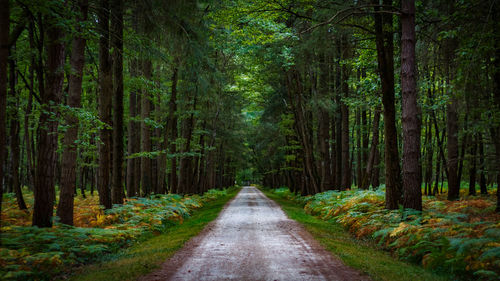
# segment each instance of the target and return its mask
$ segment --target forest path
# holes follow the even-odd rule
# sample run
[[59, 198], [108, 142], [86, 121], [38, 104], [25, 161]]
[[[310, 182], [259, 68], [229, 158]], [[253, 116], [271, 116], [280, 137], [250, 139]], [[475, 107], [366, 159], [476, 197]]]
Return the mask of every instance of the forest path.
[[217, 219], [206, 227], [199, 236], [192, 239], [178, 252], [171, 258], [164, 263], [161, 269], [141, 278], [140, 280], [289, 280], [371, 280], [367, 277], [347, 266], [320, 246], [300, 224], [288, 218], [278, 205], [267, 197], [255, 187], [248, 186], [242, 188], [238, 195], [224, 208]]

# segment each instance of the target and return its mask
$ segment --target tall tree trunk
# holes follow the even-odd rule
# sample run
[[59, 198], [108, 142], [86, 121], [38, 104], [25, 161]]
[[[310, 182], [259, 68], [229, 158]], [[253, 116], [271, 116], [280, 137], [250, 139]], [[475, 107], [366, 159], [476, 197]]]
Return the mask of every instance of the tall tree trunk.
[[171, 167], [169, 177], [169, 188], [171, 193], [178, 193], [177, 178], [177, 156], [175, 155], [177, 152], [176, 146], [176, 142], [178, 134], [177, 123], [177, 104], [176, 106], [177, 98], [177, 93], [178, 71], [178, 66], [176, 65], [173, 69], [172, 79], [171, 94], [169, 105], [168, 125], [167, 127], [170, 140], [169, 141], [170, 146], [169, 151], [171, 155]]
[[303, 89], [300, 74], [296, 69], [288, 70], [287, 77], [287, 85], [289, 101], [293, 109], [295, 121], [294, 125], [304, 150], [304, 156], [303, 160], [306, 173], [306, 179], [309, 184], [310, 192], [314, 194], [319, 192], [319, 186], [317, 180], [317, 175], [314, 162], [314, 158], [312, 145], [310, 141], [309, 134], [307, 127], [306, 113], [304, 109], [303, 98]]
[[[138, 114], [137, 97], [136, 89], [131, 89], [129, 96], [129, 111], [128, 134], [127, 153], [129, 158], [127, 159], [127, 177], [126, 181], [127, 191], [127, 196], [130, 197], [139, 196], [139, 186], [137, 182], [140, 177], [136, 170], [140, 164], [137, 157], [131, 158], [130, 157], [134, 154], [140, 151], [138, 150], [140, 142], [138, 131], [139, 127], [136, 120]], [[132, 77], [137, 77], [137, 59], [132, 59], [130, 66], [130, 73]]]
[[362, 143], [362, 151], [361, 178], [361, 182], [365, 173], [369, 155], [369, 138], [370, 134], [369, 131], [368, 118], [372, 116], [370, 114], [366, 109], [362, 109], [361, 114], [361, 119], [362, 127], [361, 125]]
[[[375, 149], [375, 157], [373, 170], [371, 179], [371, 183], [372, 187], [374, 190], [378, 188], [380, 185], [380, 170], [381, 154], [379, 148], [378, 150], [378, 146], [376, 146]], [[380, 140], [377, 142], [380, 143]]]
[[[73, 225], [74, 196], [76, 184], [77, 148], [75, 142], [78, 137], [78, 127], [79, 121], [77, 117], [71, 113], [67, 113], [65, 117], [67, 123], [69, 127], [64, 134], [63, 144], [64, 148], [62, 159], [61, 183], [60, 190], [59, 202], [57, 210], [57, 215], [63, 224]], [[79, 33], [73, 40], [72, 45], [72, 49], [70, 61], [71, 67], [71, 71], [68, 79], [69, 83], [67, 103], [68, 106], [75, 109], [81, 107], [81, 100], [83, 69], [85, 62], [85, 51], [86, 39]], [[80, 23], [87, 21], [88, 5], [88, 0], [79, 0], [76, 8], [78, 15], [77, 32], [81, 33]]]
[[[151, 109], [150, 92], [145, 88], [142, 93], [141, 100], [141, 144], [141, 153], [147, 153], [151, 152], [151, 131], [146, 121], [150, 117]], [[142, 194], [146, 195], [150, 194], [152, 185], [151, 171], [152, 173], [151, 164], [151, 159], [148, 157], [141, 157], [141, 182]], [[143, 74], [146, 80], [150, 81], [152, 77], [152, 62], [149, 60], [142, 61], [143, 67]]]
[[[35, 66], [36, 58], [36, 54], [32, 52], [31, 56], [30, 71], [30, 75], [29, 79], [30, 87], [29, 91], [28, 100], [26, 107], [24, 119], [24, 132], [26, 152], [26, 158], [27, 162], [26, 169], [28, 186], [32, 191], [34, 182], [34, 164], [33, 147], [34, 143], [33, 139], [33, 135], [30, 131], [30, 118], [32, 110], [33, 104], [34, 87], [35, 73], [36, 68]], [[35, 48], [34, 39], [34, 32], [33, 21], [30, 21], [28, 31], [29, 29], [29, 44], [30, 48]]]
[[328, 63], [325, 59], [325, 55], [321, 54], [319, 59], [320, 67], [320, 104], [318, 119], [318, 131], [317, 135], [318, 139], [318, 146], [320, 154], [319, 160], [320, 162], [320, 190], [323, 191], [330, 189], [332, 184], [331, 179], [331, 162], [329, 145], [330, 138], [329, 134], [330, 128], [330, 118], [328, 110], [323, 103], [329, 104], [327, 102], [329, 98], [328, 93]]
[[[469, 105], [466, 105], [465, 115], [463, 125], [464, 123], [464, 127], [463, 130], [465, 133], [462, 138], [462, 139], [458, 160], [458, 171], [457, 180], [460, 186], [463, 173], [464, 159], [465, 159], [466, 149], [469, 145], [469, 137], [470, 137], [468, 132], [469, 112], [470, 110]], [[468, 103], [467, 99], [465, 103]]]
[[334, 189], [337, 185], [337, 178], [339, 177], [336, 173], [336, 164], [337, 160], [336, 151], [336, 117], [335, 119], [336, 112], [334, 111], [332, 115], [333, 115], [333, 119], [332, 117], [330, 121], [331, 123], [331, 135], [330, 139], [331, 141], [330, 148], [329, 148], [331, 152], [330, 156], [331, 162], [330, 167], [331, 181], [331, 185], [329, 188], [330, 190]]
[[473, 142], [471, 145], [471, 149], [470, 153], [471, 159], [470, 163], [469, 176], [469, 195], [476, 195], [476, 187], [475, 189], [476, 182], [477, 164], [476, 166], [477, 160], [476, 161], [478, 143], [478, 139], [477, 135], [474, 139], [473, 137]]
[[[9, 51], [8, 45], [9, 43], [10, 19], [10, 13], [9, 0], [0, 0], [0, 136], [6, 136], [6, 113], [7, 91], [7, 85], [8, 79], [7, 74], [7, 70]], [[0, 137], [0, 216], [2, 210], [3, 192], [4, 188], [3, 181], [3, 177], [5, 173], [4, 166], [6, 158], [6, 137]], [[0, 220], [0, 228], [1, 226], [1, 218]]]
[[[384, 118], [385, 165], [386, 197], [385, 205], [387, 209], [397, 209], [401, 198], [401, 178], [400, 171], [395, 112], [394, 73], [394, 64], [393, 27], [393, 19], [392, 14], [387, 13], [383, 14], [379, 13], [379, 8], [375, 7], [375, 13], [374, 17], [375, 23], [376, 42], [378, 66], [378, 70], [380, 74], [382, 89], [382, 101], [384, 108], [383, 114]], [[383, 0], [384, 6], [392, 6], [392, 0]], [[378, 5], [378, 0], [373, 2]]]
[[[159, 194], [163, 194], [167, 191], [166, 184], [166, 176], [167, 158], [166, 151], [168, 139], [168, 135], [166, 130], [162, 128], [157, 128], [156, 132], [158, 139], [157, 148], [161, 153], [156, 160], [157, 169], [156, 188], [155, 193]], [[158, 117], [158, 122], [164, 123], [165, 121], [164, 116], [161, 111], [161, 100], [162, 98], [159, 94], [157, 97], [157, 105], [154, 110], [163, 115]], [[158, 72], [162, 70], [158, 69]]]
[[[349, 109], [347, 105], [344, 101], [341, 101], [340, 107], [341, 109], [342, 126], [341, 135], [342, 159], [342, 171], [341, 190], [348, 190], [351, 186], [351, 167], [349, 151]], [[341, 78], [343, 98], [348, 98], [349, 94], [349, 87], [348, 83], [349, 75], [347, 64], [344, 63], [341, 68]], [[349, 43], [346, 35], [342, 40], [342, 44], [341, 44], [343, 53], [342, 57], [343, 61], [349, 57]]]
[[43, 227], [51, 227], [55, 194], [55, 183], [57, 156], [58, 138], [57, 133], [58, 125], [57, 118], [52, 117], [52, 114], [57, 114], [57, 108], [61, 101], [64, 78], [65, 47], [62, 39], [64, 35], [62, 30], [58, 25], [57, 20], [51, 17], [47, 17], [46, 21], [49, 26], [47, 30], [48, 41], [47, 50], [47, 78], [45, 91], [40, 95], [42, 110], [39, 120], [37, 160], [34, 187], [34, 206], [32, 222], [34, 226]]
[[[180, 161], [178, 185], [180, 192], [184, 194], [189, 193], [194, 193], [192, 189], [192, 157], [185, 155], [190, 152], [191, 148], [191, 143], [194, 127], [194, 113], [191, 113], [190, 117], [182, 121], [182, 126], [181, 130], [182, 136], [185, 142], [184, 146], [182, 147], [182, 151], [183, 156], [181, 156]], [[193, 106], [192, 111], [196, 110], [196, 104], [197, 100], [196, 93], [194, 93], [193, 102]]]
[[482, 195], [488, 194], [487, 189], [485, 171], [486, 168], [485, 165], [484, 144], [483, 139], [481, 131], [478, 135], [479, 149], [479, 156], [480, 154], [479, 162], [480, 176], [479, 183], [480, 187], [480, 191]]
[[419, 123], [419, 113], [417, 101], [416, 80], [415, 43], [416, 43], [415, 30], [415, 5], [414, 0], [402, 0], [402, 7], [401, 24], [402, 28], [401, 49], [401, 77], [402, 99], [402, 116], [403, 138], [403, 207], [418, 210], [422, 210], [422, 204], [420, 154], [420, 139], [421, 135]]
[[[494, 72], [494, 86], [493, 93], [497, 111], [500, 111], [500, 36], [497, 31], [495, 34], [495, 43]], [[497, 197], [497, 203], [496, 212], [500, 212], [500, 125], [497, 119], [497, 123], [493, 129], [492, 127], [492, 132], [496, 131], [496, 134], [492, 134], [494, 145], [495, 143], [496, 157], [496, 163], [495, 163], [497, 171], [497, 189], [496, 193]], [[493, 16], [493, 20], [498, 28], [499, 22], [500, 9], [499, 5], [494, 5]]]
[[99, 115], [100, 121], [104, 123], [103, 127], [99, 131], [100, 138], [99, 151], [98, 187], [99, 193], [99, 202], [107, 209], [112, 208], [111, 192], [110, 189], [111, 183], [110, 179], [111, 173], [112, 127], [112, 121], [111, 116], [113, 88], [112, 81], [112, 65], [109, 52], [110, 45], [109, 32], [109, 0], [100, 0], [100, 6], [97, 12], [100, 32], [99, 45], [99, 85], [100, 89], [99, 94]]
[[447, 169], [448, 173], [448, 200], [454, 200], [458, 199], [459, 195], [460, 186], [458, 180], [458, 114], [457, 110], [458, 104], [456, 97], [451, 97], [452, 101], [447, 106], [447, 134], [448, 142], [447, 140], [448, 156], [448, 165]]
[[362, 148], [361, 144], [362, 136], [361, 115], [361, 113], [359, 109], [358, 108], [356, 111], [356, 149], [356, 181], [355, 185], [359, 188], [361, 184], [362, 178]]
[[372, 127], [372, 141], [371, 145], [370, 152], [366, 168], [360, 187], [362, 189], [368, 189], [373, 172], [375, 162], [376, 154], [378, 153], [379, 131], [380, 116], [381, 112], [380, 106], [376, 106], [374, 114], [374, 119]]
[[123, 0], [112, 0], [111, 5], [111, 32], [112, 36], [111, 42], [113, 61], [113, 84], [114, 88], [113, 99], [113, 156], [112, 174], [113, 176], [112, 187], [112, 204], [122, 204], [124, 196], [123, 183], [123, 160], [124, 148], [123, 137], [124, 133], [123, 122], [123, 40]]
[[[19, 96], [16, 90], [17, 79], [16, 70], [16, 66], [15, 61], [11, 59], [9, 62], [10, 68], [10, 80], [9, 80], [11, 96], [13, 101], [12, 107], [16, 109], [13, 113], [10, 124], [10, 134], [11, 142], [10, 140], [11, 162], [12, 162], [11, 169], [12, 181], [11, 185], [14, 192], [15, 192], [16, 198], [17, 203], [20, 210], [27, 209], [22, 193], [21, 187], [19, 170], [20, 166], [20, 153], [19, 134], [20, 128], [18, 112], [17, 108], [19, 107]], [[12, 50], [15, 46], [11, 46]]]

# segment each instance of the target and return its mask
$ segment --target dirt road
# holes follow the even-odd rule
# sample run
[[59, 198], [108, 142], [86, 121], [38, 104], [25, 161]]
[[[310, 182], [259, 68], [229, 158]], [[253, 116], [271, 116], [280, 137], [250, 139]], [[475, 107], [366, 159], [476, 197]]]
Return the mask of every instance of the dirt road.
[[160, 270], [142, 278], [141, 280], [290, 280], [369, 280], [369, 278], [348, 267], [321, 247], [298, 223], [289, 219], [276, 203], [269, 199], [255, 187], [244, 187], [240, 192], [224, 209], [216, 220], [212, 223], [198, 236], [187, 243], [185, 247], [170, 259], [165, 262]]

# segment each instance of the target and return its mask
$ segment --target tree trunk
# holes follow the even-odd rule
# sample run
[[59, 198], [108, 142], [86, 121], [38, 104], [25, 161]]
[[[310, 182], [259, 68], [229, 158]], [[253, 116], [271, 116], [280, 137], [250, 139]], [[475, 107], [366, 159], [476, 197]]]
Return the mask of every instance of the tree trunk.
[[[347, 104], [342, 100], [340, 105], [341, 111], [342, 126], [341, 135], [342, 161], [341, 190], [348, 190], [351, 186], [351, 171], [349, 149], [349, 109]], [[349, 96], [349, 88], [348, 83], [349, 75], [347, 65], [343, 63], [342, 68], [342, 76], [341, 80], [343, 97], [346, 98]], [[348, 39], [344, 38], [343, 47], [344, 50], [343, 59], [347, 59], [348, 45], [347, 40]]]
[[[151, 152], [151, 131], [146, 121], [150, 117], [151, 109], [150, 93], [147, 89], [143, 89], [141, 100], [141, 143], [141, 153], [147, 153]], [[151, 164], [151, 158], [142, 156], [141, 159], [141, 186], [143, 195], [149, 195], [151, 191], [152, 184], [151, 171], [152, 173]], [[149, 60], [143, 60], [143, 74], [146, 80], [150, 81], [152, 77], [152, 62]]]
[[[393, 36], [392, 26], [393, 19], [392, 14], [378, 14], [379, 8], [375, 7], [375, 13], [374, 17], [375, 23], [378, 70], [380, 74], [382, 89], [382, 101], [384, 108], [383, 114], [384, 120], [385, 163], [386, 199], [385, 205], [387, 209], [397, 209], [401, 198], [401, 180], [397, 139], [396, 121], [395, 114], [394, 71]], [[392, 6], [392, 0], [384, 0], [383, 4], [387, 6]], [[378, 5], [378, 0], [373, 2]]]
[[420, 138], [419, 113], [417, 101], [416, 80], [415, 43], [416, 43], [415, 30], [415, 5], [414, 0], [402, 0], [402, 7], [401, 24], [402, 28], [401, 49], [401, 77], [402, 99], [402, 117], [403, 139], [403, 204], [404, 208], [411, 208], [417, 210], [422, 210], [422, 203], [421, 180], [420, 173], [421, 169], [420, 164]]
[[44, 227], [51, 227], [55, 194], [55, 182], [57, 157], [58, 137], [57, 133], [58, 127], [57, 117], [56, 119], [51, 114], [57, 114], [57, 108], [61, 101], [64, 78], [65, 48], [63, 41], [64, 34], [61, 28], [57, 24], [56, 19], [49, 17], [46, 18], [49, 27], [47, 30], [48, 41], [47, 50], [47, 76], [46, 87], [43, 93], [40, 93], [41, 105], [44, 109], [41, 114], [39, 120], [37, 160], [34, 185], [34, 195], [33, 226]]
[[457, 113], [458, 102], [455, 97], [452, 97], [451, 103], [447, 105], [447, 134], [448, 142], [447, 140], [448, 158], [448, 200], [455, 200], [459, 198], [459, 192], [460, 188], [458, 180], [458, 111]]
[[[369, 131], [368, 118], [371, 117], [369, 113], [365, 108], [361, 112], [361, 120], [362, 126], [361, 124], [362, 146], [362, 154], [361, 173], [360, 184], [362, 184], [362, 180], [364, 177], [368, 160], [369, 154], [369, 138], [370, 134]], [[368, 112], [368, 116], [367, 118], [367, 114]]]
[[112, 36], [111, 42], [113, 61], [113, 87], [114, 85], [113, 101], [113, 163], [112, 167], [113, 171], [112, 192], [112, 204], [122, 204], [124, 196], [123, 183], [123, 160], [124, 148], [123, 137], [124, 133], [123, 122], [123, 53], [123, 0], [112, 0], [111, 5], [111, 32]]
[[359, 109], [356, 112], [356, 149], [356, 181], [355, 185], [359, 188], [361, 184], [362, 178], [362, 148], [361, 144], [362, 134], [361, 117], [361, 113]]
[[[495, 38], [495, 48], [494, 69], [495, 69], [493, 78], [494, 84], [494, 88], [493, 93], [497, 111], [500, 111], [500, 36], [497, 31]], [[496, 163], [495, 163], [497, 171], [497, 189], [496, 193], [497, 197], [497, 203], [496, 212], [500, 212], [500, 125], [497, 119], [497, 123], [492, 131], [496, 130], [496, 134], [497, 135], [493, 134], [493, 141], [495, 145], [496, 153]], [[493, 13], [493, 18], [494, 22], [498, 23], [498, 19], [500, 12], [500, 8], [496, 4]]]
[[479, 152], [480, 156], [479, 161], [480, 177], [479, 181], [480, 189], [481, 194], [485, 195], [488, 194], [487, 189], [485, 171], [486, 168], [485, 165], [484, 144], [483, 139], [481, 131], [478, 136], [479, 148]]
[[[69, 126], [64, 135], [63, 143], [64, 149], [62, 159], [61, 183], [60, 190], [59, 202], [57, 210], [57, 215], [60, 219], [61, 223], [69, 225], [73, 225], [74, 196], [76, 184], [77, 148], [75, 142], [78, 137], [78, 118], [71, 113], [65, 115], [66, 122]], [[68, 79], [69, 83], [67, 103], [69, 107], [77, 109], [81, 106], [81, 97], [82, 87], [83, 69], [85, 62], [85, 50], [86, 40], [80, 33], [73, 39], [72, 46], [72, 51], [70, 60], [71, 68], [70, 74]], [[80, 23], [87, 21], [88, 4], [88, 0], [79, 0], [77, 10], [78, 15], [77, 32], [81, 33]]]
[[372, 127], [372, 140], [370, 152], [366, 168], [360, 187], [362, 189], [368, 189], [370, 185], [370, 181], [372, 177], [375, 161], [376, 155], [378, 152], [379, 133], [380, 113], [380, 106], [376, 106], [374, 114], [374, 119]]
[[[139, 184], [138, 186], [139, 175], [136, 170], [140, 164], [137, 157], [131, 158], [130, 157], [134, 154], [140, 151], [138, 150], [140, 142], [138, 131], [139, 127], [136, 120], [138, 113], [139, 115], [137, 104], [137, 96], [136, 89], [131, 89], [129, 96], [129, 112], [128, 135], [127, 153], [129, 158], [127, 159], [127, 177], [126, 181], [127, 191], [127, 197], [134, 197], [139, 195]], [[130, 69], [130, 75], [133, 77], [137, 77], [137, 60], [132, 58]]]
[[477, 159], [476, 161], [478, 142], [478, 137], [476, 136], [473, 141], [471, 145], [471, 149], [470, 153], [471, 159], [470, 163], [469, 176], [469, 195], [476, 195], [476, 191], [475, 184], [476, 186], [476, 181], [477, 165], [476, 167]]
[[99, 193], [99, 202], [107, 209], [112, 208], [112, 204], [110, 187], [111, 165], [112, 135], [112, 121], [111, 116], [113, 88], [112, 81], [112, 65], [109, 53], [110, 44], [109, 35], [109, 0], [100, 0], [100, 6], [97, 12], [100, 33], [99, 44], [99, 85], [100, 89], [99, 94], [99, 103], [98, 108], [100, 121], [104, 123], [103, 127], [99, 131], [100, 139], [101, 143], [98, 145], [99, 149], [98, 189]]
[[320, 157], [319, 156], [320, 166], [319, 164], [321, 180], [320, 187], [321, 192], [330, 189], [332, 184], [331, 179], [331, 162], [329, 145], [330, 138], [329, 134], [330, 128], [330, 118], [328, 110], [324, 104], [324, 103], [328, 104], [327, 102], [329, 98], [328, 93], [328, 64], [325, 60], [325, 55], [321, 54], [319, 59], [320, 67], [320, 96], [319, 94], [320, 101], [318, 117], [318, 131], [317, 135], [318, 139], [318, 145]]
[[177, 104], [176, 106], [177, 98], [177, 93], [178, 71], [178, 66], [174, 66], [173, 71], [172, 78], [171, 95], [169, 103], [169, 108], [168, 123], [167, 127], [170, 140], [169, 142], [170, 146], [169, 152], [171, 156], [171, 167], [169, 177], [169, 187], [171, 193], [178, 193], [177, 181], [177, 158], [175, 154], [177, 153], [176, 142], [178, 134], [177, 123]]
[[319, 186], [317, 180], [317, 175], [315, 167], [313, 151], [312, 145], [310, 141], [309, 134], [307, 127], [306, 113], [304, 108], [303, 99], [303, 89], [300, 74], [295, 68], [287, 72], [287, 81], [288, 97], [293, 110], [295, 121], [294, 125], [304, 150], [304, 156], [303, 160], [306, 173], [306, 180], [310, 188], [308, 193], [312, 193], [314, 194], [319, 192]]
[[[16, 70], [16, 65], [13, 59], [9, 60], [10, 76], [9, 82], [10, 86], [10, 91], [12, 99], [11, 107], [16, 109], [13, 113], [10, 123], [10, 131], [11, 163], [11, 174], [12, 178], [11, 187], [15, 193], [18, 206], [20, 210], [27, 209], [22, 193], [21, 187], [19, 170], [20, 166], [20, 152], [19, 133], [20, 129], [19, 118], [17, 108], [19, 108], [19, 96], [16, 90], [17, 79]], [[16, 46], [11, 46], [12, 49]]]
[[[32, 190], [34, 182], [34, 168], [33, 143], [34, 145], [33, 135], [30, 131], [30, 118], [32, 110], [33, 104], [35, 72], [36, 67], [35, 66], [36, 56], [33, 52], [31, 56], [30, 71], [30, 87], [28, 97], [28, 101], [26, 107], [24, 119], [24, 132], [26, 152], [26, 159], [27, 163], [26, 167], [27, 179], [29, 189]], [[29, 44], [30, 48], [34, 48], [34, 38], [33, 23], [34, 22], [30, 21], [29, 28]]]
[[[192, 136], [194, 128], [194, 113], [191, 113], [190, 117], [182, 121], [182, 126], [181, 130], [182, 136], [185, 142], [184, 146], [182, 147], [182, 151], [183, 156], [181, 156], [180, 161], [178, 185], [180, 192], [184, 194], [188, 193], [192, 194], [193, 193], [191, 182], [192, 184], [192, 157], [185, 155], [191, 151], [191, 144]], [[196, 110], [196, 104], [197, 100], [196, 93], [194, 93], [193, 102], [193, 106], [192, 111]], [[188, 111], [187, 107], [185, 110]]]
[[[9, 41], [10, 19], [10, 13], [9, 0], [0, 0], [0, 136], [7, 136], [6, 127], [6, 113], [7, 91], [7, 85], [8, 79], [7, 74], [7, 70], [9, 51], [8, 45]], [[5, 174], [4, 165], [6, 157], [6, 137], [0, 137], [0, 216], [2, 210], [3, 192], [4, 188], [3, 181], [3, 175]], [[0, 228], [1, 226], [1, 218], [0, 220]]]

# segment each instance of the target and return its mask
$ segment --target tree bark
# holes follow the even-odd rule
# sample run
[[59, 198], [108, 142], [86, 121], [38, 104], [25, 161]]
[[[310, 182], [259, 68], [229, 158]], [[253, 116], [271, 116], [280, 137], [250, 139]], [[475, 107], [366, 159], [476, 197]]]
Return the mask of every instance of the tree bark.
[[381, 111], [380, 106], [376, 106], [374, 114], [374, 119], [372, 127], [372, 141], [371, 145], [370, 152], [366, 168], [360, 187], [362, 189], [367, 189], [370, 185], [370, 181], [372, 177], [375, 161], [376, 155], [378, 152], [379, 133], [380, 113]]
[[448, 153], [448, 165], [447, 169], [448, 173], [448, 200], [455, 200], [459, 198], [459, 190], [460, 188], [458, 180], [458, 111], [457, 113], [458, 102], [455, 97], [452, 97], [451, 103], [447, 104], [447, 137], [448, 139], [447, 143]]
[[39, 119], [37, 159], [34, 186], [34, 206], [32, 222], [33, 226], [44, 227], [51, 227], [55, 194], [55, 190], [56, 164], [58, 160], [57, 154], [58, 140], [58, 125], [57, 118], [54, 118], [53, 114], [57, 114], [57, 107], [61, 101], [64, 78], [65, 48], [63, 41], [64, 34], [62, 30], [58, 25], [57, 19], [47, 16], [46, 21], [49, 26], [47, 30], [48, 41], [47, 50], [47, 65], [46, 63], [47, 74], [46, 89], [40, 94], [41, 104], [43, 109]]
[[[151, 109], [150, 93], [147, 89], [143, 89], [141, 97], [141, 140], [140, 144], [142, 153], [147, 153], [151, 152], [151, 131], [146, 121], [150, 117]], [[151, 158], [142, 156], [141, 159], [141, 186], [143, 195], [149, 195], [151, 191], [152, 182], [151, 173], [152, 172], [151, 165]], [[152, 77], [152, 62], [149, 60], [142, 60], [143, 68], [143, 74], [146, 80], [150, 81]]]
[[112, 174], [113, 176], [112, 187], [112, 191], [111, 195], [113, 204], [122, 204], [124, 196], [123, 183], [123, 160], [124, 148], [123, 137], [124, 133], [123, 122], [123, 53], [123, 0], [112, 0], [111, 5], [111, 42], [113, 62], [113, 84], [114, 88], [113, 99], [113, 156]]
[[[139, 185], [138, 183], [139, 175], [136, 170], [140, 163], [137, 157], [131, 158], [130, 157], [134, 154], [140, 151], [138, 150], [140, 142], [138, 131], [139, 127], [136, 120], [138, 113], [139, 115], [137, 104], [137, 96], [136, 89], [131, 89], [129, 96], [129, 111], [128, 134], [127, 153], [129, 158], [127, 159], [127, 177], [126, 181], [127, 191], [127, 197], [134, 197], [139, 195]], [[137, 60], [132, 58], [130, 69], [130, 73], [132, 77], [137, 77]]]
[[99, 202], [107, 209], [112, 208], [111, 192], [110, 189], [111, 183], [110, 179], [111, 173], [112, 128], [112, 123], [111, 114], [113, 90], [112, 79], [112, 65], [109, 53], [110, 44], [109, 33], [109, 0], [100, 0], [100, 6], [97, 12], [100, 33], [99, 38], [99, 101], [98, 109], [100, 121], [104, 123], [99, 132], [100, 139], [99, 150], [98, 188], [99, 194]]
[[[348, 190], [351, 186], [351, 171], [349, 140], [349, 109], [347, 104], [342, 100], [340, 105], [341, 111], [342, 126], [341, 135], [342, 161], [341, 190]], [[341, 68], [341, 78], [343, 98], [347, 98], [349, 95], [349, 84], [348, 86], [349, 73], [347, 65], [343, 64]], [[342, 59], [344, 60], [349, 57], [349, 44], [346, 37], [344, 37], [341, 44], [343, 51]]]
[[[385, 164], [386, 198], [385, 205], [387, 209], [397, 209], [401, 198], [401, 178], [400, 171], [395, 112], [394, 73], [394, 61], [393, 30], [392, 32], [393, 19], [392, 14], [379, 14], [379, 7], [375, 7], [375, 14], [374, 16], [375, 26], [378, 69], [380, 75], [382, 88], [382, 101], [384, 109], [383, 113], [384, 119]], [[392, 0], [384, 0], [383, 4], [387, 6], [392, 6]], [[373, 2], [378, 5], [378, 0]]]
[[[183, 120], [182, 123], [183, 124], [181, 130], [183, 140], [184, 139], [185, 143], [181, 151], [183, 155], [180, 159], [179, 176], [178, 183], [178, 187], [181, 193], [185, 194], [190, 193], [190, 194], [194, 193], [192, 186], [192, 176], [193, 178], [192, 169], [192, 157], [185, 155], [191, 151], [191, 143], [194, 127], [194, 113], [191, 113], [189, 118]], [[193, 104], [192, 111], [196, 110], [196, 104], [197, 100], [196, 93], [194, 93], [193, 100]]]
[[422, 210], [422, 203], [421, 180], [420, 173], [421, 169], [420, 164], [420, 138], [419, 113], [417, 101], [416, 80], [415, 43], [416, 43], [415, 30], [415, 5], [414, 0], [402, 0], [402, 7], [401, 24], [402, 28], [401, 49], [401, 77], [402, 99], [402, 117], [403, 139], [403, 204], [404, 208], [411, 208], [417, 210]]
[[471, 159], [470, 163], [469, 176], [469, 195], [476, 195], [476, 189], [475, 187], [476, 183], [477, 163], [476, 157], [477, 155], [478, 141], [478, 137], [476, 136], [473, 141], [471, 145], [470, 153]]
[[[9, 51], [8, 45], [9, 41], [10, 21], [10, 11], [9, 0], [0, 0], [0, 136], [6, 136], [6, 113], [7, 91], [7, 79], [8, 81], [7, 70]], [[4, 169], [4, 165], [6, 158], [6, 137], [0, 137], [0, 216], [2, 209], [3, 193], [4, 187], [3, 183]], [[1, 226], [1, 218], [0, 220], [0, 228]]]
[[484, 143], [483, 140], [482, 133], [478, 133], [479, 151], [479, 156], [480, 154], [479, 162], [480, 176], [479, 183], [480, 187], [480, 191], [482, 195], [488, 194], [487, 189], [485, 171], [486, 167], [485, 166]]
[[[73, 113], [69, 112], [65, 117], [67, 125], [69, 126], [64, 135], [63, 143], [64, 149], [62, 157], [62, 164], [60, 193], [57, 214], [63, 224], [73, 225], [74, 196], [76, 184], [77, 148], [75, 142], [78, 137], [78, 128], [79, 120]], [[81, 106], [81, 97], [82, 87], [83, 69], [85, 62], [85, 51], [86, 39], [79, 33], [73, 40], [72, 45], [72, 49], [70, 61], [71, 67], [71, 71], [68, 79], [69, 83], [67, 105], [72, 108], [76, 109]], [[88, 5], [88, 0], [79, 0], [77, 6], [78, 13], [77, 24], [77, 32], [81, 33], [80, 23], [87, 21]]]
[[324, 103], [328, 104], [327, 102], [329, 98], [328, 93], [328, 66], [323, 53], [319, 58], [320, 68], [320, 93], [319, 98], [320, 100], [318, 118], [318, 131], [317, 135], [318, 139], [318, 146], [320, 154], [319, 160], [320, 162], [320, 173], [321, 179], [320, 186], [320, 190], [323, 191], [330, 189], [332, 184], [331, 177], [331, 162], [329, 145], [330, 138], [329, 134], [330, 130], [330, 118], [328, 110]]
[[312, 145], [310, 142], [306, 122], [306, 113], [304, 112], [303, 95], [303, 89], [299, 72], [295, 68], [288, 71], [287, 76], [287, 87], [289, 100], [293, 110], [295, 121], [294, 125], [304, 150], [304, 164], [307, 180], [311, 189], [309, 191], [314, 194], [319, 192], [319, 188], [317, 180], [317, 175], [314, 162], [314, 158]]
[[[27, 209], [22, 193], [20, 179], [20, 175], [19, 171], [20, 165], [20, 151], [19, 134], [20, 128], [18, 112], [17, 108], [19, 108], [19, 96], [16, 90], [17, 79], [16, 70], [16, 65], [13, 59], [9, 60], [10, 70], [10, 80], [9, 78], [10, 90], [11, 96], [13, 101], [11, 105], [15, 110], [11, 118], [10, 125], [10, 136], [11, 140], [10, 142], [11, 160], [12, 164], [11, 167], [12, 173], [11, 171], [12, 180], [11, 184], [12, 188], [15, 193], [18, 206], [21, 211]], [[12, 50], [15, 46], [11, 46]]]
[[178, 71], [178, 66], [176, 65], [173, 69], [172, 79], [171, 94], [169, 104], [169, 108], [168, 123], [167, 127], [170, 140], [169, 141], [170, 146], [169, 151], [171, 155], [171, 167], [169, 177], [169, 188], [171, 193], [178, 193], [177, 178], [177, 156], [175, 155], [177, 152], [176, 146], [176, 142], [178, 134], [177, 123], [177, 104], [176, 106], [177, 98], [177, 93]]

